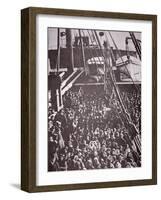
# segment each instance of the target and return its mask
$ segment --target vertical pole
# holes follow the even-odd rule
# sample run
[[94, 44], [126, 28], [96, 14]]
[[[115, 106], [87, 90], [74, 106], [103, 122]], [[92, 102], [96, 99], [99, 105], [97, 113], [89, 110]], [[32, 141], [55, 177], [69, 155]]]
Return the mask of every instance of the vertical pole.
[[72, 38], [71, 29], [67, 28], [69, 29], [66, 29], [66, 46], [69, 51], [69, 63], [68, 70], [70, 73], [74, 71], [74, 60], [73, 51], [72, 42]]
[[61, 79], [59, 75], [60, 61], [60, 28], [58, 28], [57, 37], [57, 47], [58, 51], [57, 60], [57, 74], [56, 83], [57, 81], [56, 85], [57, 85], [56, 89], [55, 93], [56, 91], [56, 103], [57, 111], [59, 111], [59, 110], [62, 106], [63, 101], [62, 103], [61, 85]]
[[[79, 32], [80, 41], [82, 54], [83, 61], [83, 65], [85, 73], [86, 73], [87, 73], [86, 66], [85, 58], [85, 54], [83, 44], [83, 42], [80, 29], [78, 30]], [[88, 74], [86, 74], [86, 75], [87, 75]]]
[[58, 50], [57, 59], [57, 69], [56, 67], [57, 71], [57, 75], [59, 73], [60, 63], [60, 30], [58, 27], [57, 36], [57, 52]]
[[126, 37], [125, 41], [126, 51], [128, 61], [130, 58], [129, 50], [128, 39], [130, 38]]

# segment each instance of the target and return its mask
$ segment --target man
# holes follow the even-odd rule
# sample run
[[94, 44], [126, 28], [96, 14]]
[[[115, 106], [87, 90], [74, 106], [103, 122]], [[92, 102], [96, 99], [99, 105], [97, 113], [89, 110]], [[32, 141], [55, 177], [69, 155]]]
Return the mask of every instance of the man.
[[59, 148], [61, 149], [65, 147], [64, 141], [62, 136], [61, 127], [61, 122], [57, 121], [56, 120], [55, 132], [58, 136], [58, 140]]
[[66, 171], [67, 169], [67, 162], [64, 154], [61, 153], [59, 157], [58, 163], [59, 165], [59, 170], [62, 171]]
[[66, 127], [67, 121], [64, 110], [63, 109], [61, 110], [56, 114], [55, 119], [55, 123], [57, 121], [61, 122], [61, 125], [63, 129]]

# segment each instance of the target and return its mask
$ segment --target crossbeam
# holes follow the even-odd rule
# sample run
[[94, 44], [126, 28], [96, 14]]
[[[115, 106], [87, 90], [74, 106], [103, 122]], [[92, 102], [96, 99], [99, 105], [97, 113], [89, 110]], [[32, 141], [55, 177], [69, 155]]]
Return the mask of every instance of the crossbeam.
[[[92, 85], [90, 86], [95, 85], [104, 85], [104, 83], [102, 82], [98, 82], [94, 83], [74, 83], [75, 86], [79, 86], [90, 85], [88, 86]], [[116, 82], [117, 85], [133, 85], [133, 82]], [[138, 81], [139, 82], [136, 82], [134, 83], [138, 85], [142, 83]]]

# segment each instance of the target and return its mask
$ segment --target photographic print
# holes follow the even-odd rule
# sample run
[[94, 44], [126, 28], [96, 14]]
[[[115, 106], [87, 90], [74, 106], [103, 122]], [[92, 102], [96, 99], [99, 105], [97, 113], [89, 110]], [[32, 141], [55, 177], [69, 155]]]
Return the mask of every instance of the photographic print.
[[141, 141], [141, 59], [142, 55], [141, 50], [141, 32], [114, 30], [77, 29], [48, 27], [47, 33], [48, 49], [48, 145], [48, 171], [94, 170], [104, 169], [109, 170], [112, 168], [137, 168], [142, 166]]
[[21, 189], [30, 192], [39, 192], [63, 190], [89, 189], [157, 184], [157, 57], [157, 16], [131, 13], [121, 13], [43, 8], [35, 8], [31, 7], [21, 10], [21, 95]]

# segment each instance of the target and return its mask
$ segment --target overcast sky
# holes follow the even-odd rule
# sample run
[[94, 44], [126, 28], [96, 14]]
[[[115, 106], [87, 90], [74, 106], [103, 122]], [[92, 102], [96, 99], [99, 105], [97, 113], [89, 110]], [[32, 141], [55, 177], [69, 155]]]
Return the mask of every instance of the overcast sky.
[[[110, 31], [111, 35], [112, 33], [113, 38], [119, 49], [121, 49], [125, 50], [125, 38], [130, 36], [129, 33], [129, 32], [114, 31]], [[48, 28], [48, 49], [57, 49], [57, 28]], [[74, 30], [72, 30], [72, 35], [73, 39], [72, 39], [74, 43], [74, 37], [79, 34], [77, 29]], [[129, 49], [131, 50], [135, 50], [135, 48], [132, 42], [133, 41], [129, 41]], [[137, 33], [139, 32], [135, 33], [134, 33], [136, 38], [140, 40], [141, 40], [141, 33]], [[114, 47], [113, 43], [107, 31], [107, 36], [110, 43], [110, 45]], [[64, 45], [65, 47], [65, 37], [61, 37], [61, 41], [60, 42], [62, 46]], [[105, 37], [101, 37], [100, 39], [101, 41], [105, 40]], [[60, 33], [61, 32], [65, 31], [65, 29], [60, 29]], [[87, 31], [84, 30], [84, 34], [87, 35]]]

